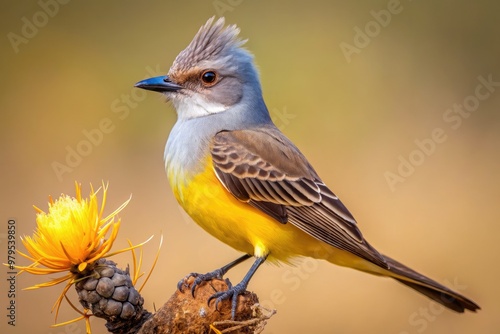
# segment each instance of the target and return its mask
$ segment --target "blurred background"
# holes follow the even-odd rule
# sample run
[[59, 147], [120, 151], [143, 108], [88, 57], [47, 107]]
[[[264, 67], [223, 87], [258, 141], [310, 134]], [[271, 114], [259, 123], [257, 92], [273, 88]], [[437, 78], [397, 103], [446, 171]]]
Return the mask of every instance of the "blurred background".
[[[190, 271], [208, 272], [241, 255], [205, 233], [180, 210], [168, 186], [163, 164], [164, 145], [177, 115], [159, 94], [133, 89], [134, 83], [144, 78], [166, 73], [175, 57], [211, 15], [225, 16], [227, 23], [237, 23], [260, 69], [265, 100], [277, 125], [297, 144], [326, 182], [354, 214], [366, 238], [381, 251], [475, 300], [483, 309], [476, 314], [459, 315], [437, 306], [426, 298], [392, 280], [375, 277], [320, 261], [304, 260], [296, 267], [263, 265], [248, 288], [257, 293], [265, 306], [279, 310], [266, 327], [265, 333], [496, 333], [500, 332], [499, 268], [494, 261], [498, 253], [500, 182], [500, 57], [498, 1], [427, 1], [257, 1], [229, 0], [201, 1], [116, 1], [96, 2], [43, 0], [1, 3], [0, 152], [0, 245], [1, 262], [6, 262], [7, 220], [15, 218], [18, 237], [32, 233], [36, 225], [33, 204], [46, 211], [48, 195], [74, 194], [74, 180], [83, 183], [83, 194], [88, 194], [90, 182], [97, 187], [102, 181], [109, 182], [107, 212], [111, 212], [132, 194], [132, 201], [120, 215], [123, 223], [114, 250], [126, 247], [128, 238], [135, 244], [156, 236], [145, 248], [145, 270], [151, 265], [161, 232], [165, 238], [157, 268], [143, 291], [146, 309], [159, 308], [175, 290], [177, 281]], [[84, 323], [56, 328], [50, 310], [62, 286], [23, 292], [22, 288], [51, 279], [23, 274], [17, 278], [17, 326], [7, 326], [6, 269], [1, 267], [0, 328], [1, 333], [85, 333]], [[228, 273], [233, 282], [239, 282], [251, 264], [246, 263]], [[74, 318], [78, 315], [66, 304], [60, 311], [59, 322]], [[129, 252], [113, 258], [122, 268], [132, 261]], [[106, 333], [102, 319], [92, 319], [93, 333]], [[27, 263], [18, 255], [18, 264]], [[68, 296], [76, 302], [73, 290]]]

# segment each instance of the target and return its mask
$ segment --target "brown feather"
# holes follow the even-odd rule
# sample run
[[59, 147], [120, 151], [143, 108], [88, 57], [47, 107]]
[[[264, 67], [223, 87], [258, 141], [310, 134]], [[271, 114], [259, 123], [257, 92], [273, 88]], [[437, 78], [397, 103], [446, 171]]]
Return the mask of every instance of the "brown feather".
[[384, 256], [390, 268], [389, 271], [399, 276], [392, 276], [401, 283], [425, 295], [439, 303], [457, 312], [462, 313], [466, 309], [474, 312], [481, 308], [471, 300], [425, 276], [417, 272], [395, 260], [387, 256]]
[[211, 148], [214, 169], [220, 181], [235, 197], [262, 211], [281, 223], [291, 223], [306, 233], [330, 245], [349, 252], [387, 269], [384, 258], [371, 246], [364, 239], [356, 224], [355, 219], [334, 193], [327, 188], [303, 155], [280, 131], [272, 126], [264, 129], [255, 129], [220, 132], [214, 137]]

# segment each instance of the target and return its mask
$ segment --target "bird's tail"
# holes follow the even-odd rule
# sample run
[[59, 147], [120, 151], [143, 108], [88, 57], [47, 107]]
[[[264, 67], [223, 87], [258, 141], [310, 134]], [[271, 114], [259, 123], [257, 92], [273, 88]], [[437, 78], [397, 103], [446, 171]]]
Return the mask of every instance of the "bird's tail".
[[476, 303], [462, 295], [415, 271], [409, 268], [397, 261], [387, 256], [383, 255], [390, 269], [385, 269], [373, 271], [370, 270], [371, 273], [392, 277], [403, 284], [425, 295], [437, 302], [457, 312], [463, 313], [465, 309], [476, 312], [475, 311], [481, 308]]

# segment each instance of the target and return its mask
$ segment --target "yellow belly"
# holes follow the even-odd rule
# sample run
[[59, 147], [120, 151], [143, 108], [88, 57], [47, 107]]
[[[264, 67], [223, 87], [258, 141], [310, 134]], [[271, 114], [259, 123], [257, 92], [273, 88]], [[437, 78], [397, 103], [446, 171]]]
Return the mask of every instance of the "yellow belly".
[[206, 231], [221, 241], [240, 251], [257, 256], [269, 255], [268, 259], [289, 262], [294, 256], [308, 256], [318, 258], [328, 258], [323, 254], [331, 252], [333, 248], [301, 231], [289, 223], [281, 224], [266, 214], [244, 202], [237, 199], [225, 189], [216, 176], [212, 166], [212, 160], [208, 160], [204, 171], [196, 175], [189, 176], [184, 173], [168, 173], [170, 184], [179, 203], [195, 222]]

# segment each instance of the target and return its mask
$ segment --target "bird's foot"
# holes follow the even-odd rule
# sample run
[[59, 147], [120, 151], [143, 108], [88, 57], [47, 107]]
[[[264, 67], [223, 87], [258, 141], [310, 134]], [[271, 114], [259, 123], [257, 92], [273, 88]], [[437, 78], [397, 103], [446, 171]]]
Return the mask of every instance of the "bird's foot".
[[[240, 295], [246, 292], [246, 289], [251, 278], [259, 266], [265, 261], [266, 257], [258, 257], [248, 272], [240, 283], [233, 287], [229, 279], [224, 279], [229, 290], [217, 292], [210, 297], [207, 302], [209, 304], [211, 300], [215, 299], [215, 307], [218, 311], [218, 305], [221, 301], [231, 299], [231, 315], [233, 320], [235, 319], [238, 297]], [[213, 279], [220, 279], [222, 280], [227, 271], [242, 262], [252, 257], [251, 255], [246, 254], [224, 266], [211, 272], [205, 274], [193, 273], [189, 274], [178, 283], [177, 287], [180, 292], [183, 292], [183, 288], [191, 286], [191, 293], [193, 297], [196, 287], [204, 282], [210, 281]], [[192, 277], [195, 279], [190, 283]]]
[[244, 294], [247, 290], [246, 291], [247, 286], [247, 282], [243, 281], [234, 286], [232, 286], [228, 281], [228, 290], [224, 291], [220, 291], [214, 294], [208, 299], [207, 303], [210, 304], [211, 301], [215, 299], [215, 309], [218, 310], [218, 305], [221, 301], [226, 300], [231, 300], [231, 317], [234, 321], [237, 307], [238, 297], [239, 295]]
[[[214, 279], [221, 279], [222, 281], [224, 275], [226, 274], [228, 270], [232, 268], [238, 264], [250, 258], [252, 255], [246, 254], [224, 266], [211, 272], [204, 274], [195, 273], [191, 273], [178, 282], [177, 287], [180, 292], [183, 292], [183, 287], [189, 287], [188, 280], [192, 277], [196, 278], [195, 279], [191, 287], [191, 293], [194, 298], [194, 292], [197, 286], [202, 283]], [[226, 278], [226, 283], [231, 289], [231, 282]]]
[[[189, 287], [188, 281], [191, 277], [195, 278], [191, 286], [191, 293], [194, 298], [195, 288], [202, 283], [209, 281], [213, 279], [220, 279], [222, 280], [225, 273], [221, 268], [205, 274], [195, 273], [191, 273], [186, 276], [178, 282], [177, 287], [180, 292], [183, 292], [183, 287]], [[226, 282], [230, 288], [231, 284], [227, 278]]]

